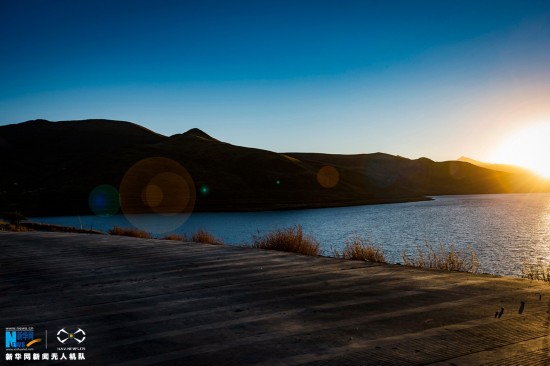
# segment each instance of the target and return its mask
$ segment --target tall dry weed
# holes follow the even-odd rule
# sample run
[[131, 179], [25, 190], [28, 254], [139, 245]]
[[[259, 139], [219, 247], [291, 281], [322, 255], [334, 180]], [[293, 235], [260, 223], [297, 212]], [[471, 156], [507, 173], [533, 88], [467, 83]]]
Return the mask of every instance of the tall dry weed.
[[152, 234], [148, 232], [135, 228], [124, 228], [117, 226], [115, 226], [107, 232], [111, 235], [113, 235], [126, 236], [140, 238], [144, 238], [149, 239], [153, 238]]
[[531, 280], [535, 280], [547, 282], [550, 282], [550, 263], [543, 261], [543, 257], [538, 257], [536, 263], [528, 263], [524, 261], [522, 269], [522, 273], [521, 277], [526, 278]]
[[164, 240], [181, 241], [187, 241], [187, 239], [185, 235], [173, 234], [168, 234], [161, 238]]
[[335, 250], [334, 253], [336, 257], [345, 259], [354, 260], [359, 260], [371, 262], [386, 263], [385, 255], [382, 248], [375, 246], [373, 243], [358, 236], [357, 236], [350, 239], [346, 240], [345, 246], [341, 252]]
[[303, 233], [303, 229], [301, 225], [295, 225], [294, 227], [276, 230], [268, 233], [262, 236], [254, 236], [252, 247], [263, 249], [276, 250], [280, 251], [293, 252], [312, 256], [316, 256], [320, 255], [320, 246], [316, 239]]
[[221, 245], [223, 244], [223, 240], [216, 238], [215, 236], [203, 229], [199, 229], [198, 231], [193, 234], [191, 238], [193, 242], [201, 243], [214, 244]]
[[480, 264], [478, 257], [473, 248], [471, 248], [466, 252], [457, 250], [453, 245], [448, 245], [440, 244], [436, 247], [426, 241], [423, 246], [417, 246], [414, 254], [409, 256], [404, 249], [402, 255], [403, 265], [424, 268], [438, 269], [452, 271], [458, 271], [475, 273], [479, 272]]

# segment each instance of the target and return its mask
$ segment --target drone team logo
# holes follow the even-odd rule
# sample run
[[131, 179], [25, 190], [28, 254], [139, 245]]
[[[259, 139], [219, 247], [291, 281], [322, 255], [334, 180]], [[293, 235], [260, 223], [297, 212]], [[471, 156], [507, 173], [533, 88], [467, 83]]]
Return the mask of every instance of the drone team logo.
[[63, 344], [67, 344], [65, 343], [68, 342], [74, 341], [80, 344], [84, 341], [86, 337], [86, 333], [80, 328], [73, 332], [68, 332], [63, 328], [58, 331], [57, 336], [58, 341]]

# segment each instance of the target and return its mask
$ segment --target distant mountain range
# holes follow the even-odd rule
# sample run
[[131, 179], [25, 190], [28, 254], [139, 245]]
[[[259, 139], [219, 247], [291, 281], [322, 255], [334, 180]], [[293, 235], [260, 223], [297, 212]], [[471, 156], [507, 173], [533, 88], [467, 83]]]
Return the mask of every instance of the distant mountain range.
[[457, 160], [460, 161], [470, 163], [477, 166], [493, 170], [511, 173], [520, 174], [533, 174], [533, 172], [529, 169], [513, 165], [505, 164], [499, 164], [487, 163], [475, 160], [467, 157], [462, 156]]
[[184, 208], [199, 211], [245, 211], [326, 207], [422, 200], [434, 195], [528, 192], [550, 191], [550, 184], [522, 170], [506, 171], [496, 166], [484, 167], [464, 161], [435, 162], [426, 158], [413, 160], [381, 153], [353, 155], [310, 153], [279, 153], [258, 149], [241, 147], [222, 142], [197, 129], [167, 137], [130, 122], [97, 120], [51, 122], [44, 120], [35, 120], [0, 127], [0, 149], [2, 168], [0, 179], [0, 212], [18, 210], [27, 215], [82, 215], [97, 212], [90, 207], [105, 204], [105, 187], [120, 193], [123, 209], [131, 213], [174, 212]]

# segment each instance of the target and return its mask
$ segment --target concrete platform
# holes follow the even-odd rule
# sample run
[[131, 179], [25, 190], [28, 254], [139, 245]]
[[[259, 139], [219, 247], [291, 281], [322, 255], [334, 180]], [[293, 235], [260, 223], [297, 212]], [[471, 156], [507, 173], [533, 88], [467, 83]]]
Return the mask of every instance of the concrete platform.
[[[39, 332], [48, 330], [48, 350], [44, 350], [44, 341], [37, 345], [38, 352], [55, 352], [60, 345], [55, 336], [61, 328], [85, 331], [85, 361], [66, 361], [59, 364], [129, 365], [550, 365], [550, 288], [549, 284], [525, 280], [443, 272], [342, 260], [308, 257], [285, 253], [234, 247], [96, 235], [56, 233], [0, 233], [0, 288], [1, 294], [0, 327], [33, 326]], [[52, 361], [27, 362], [12, 360], [5, 364], [56, 364]]]

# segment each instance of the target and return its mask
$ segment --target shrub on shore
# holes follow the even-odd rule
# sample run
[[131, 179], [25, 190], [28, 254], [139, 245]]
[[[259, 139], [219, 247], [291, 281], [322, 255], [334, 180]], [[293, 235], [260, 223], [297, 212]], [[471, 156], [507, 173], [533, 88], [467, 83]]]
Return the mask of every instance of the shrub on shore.
[[357, 236], [351, 239], [346, 240], [346, 244], [342, 252], [335, 251], [334, 253], [336, 257], [351, 260], [358, 260], [372, 262], [382, 263], [386, 263], [385, 256], [382, 249], [376, 246], [372, 243], [370, 241], [366, 241], [362, 238]]
[[537, 280], [546, 282], [550, 282], [550, 264], [545, 262], [539, 257], [536, 263], [524, 263], [522, 269], [522, 273], [521, 277], [526, 278], [532, 280]]
[[10, 224], [18, 226], [21, 222], [22, 221], [27, 219], [27, 217], [21, 213], [17, 211], [12, 211], [10, 212], [5, 212], [1, 215], [3, 219], [7, 220]]
[[98, 234], [103, 234], [105, 233], [96, 230], [88, 229], [78, 229], [73, 227], [48, 224], [32, 222], [25, 222], [17, 224], [10, 224], [0, 221], [0, 231], [23, 232], [35, 231], [56, 232], [75, 233]]
[[314, 238], [303, 234], [303, 230], [301, 225], [297, 225], [286, 229], [281, 229], [268, 233], [263, 236], [254, 236], [252, 247], [262, 249], [275, 250], [298, 253], [312, 256], [316, 256], [320, 255], [320, 245]]
[[213, 244], [222, 245], [224, 241], [215, 237], [210, 233], [203, 229], [199, 229], [198, 231], [193, 234], [191, 238], [193, 242], [202, 243]]
[[153, 238], [151, 234], [148, 232], [135, 228], [122, 228], [118, 226], [115, 226], [107, 232], [111, 235], [116, 235], [133, 237], [140, 238], [144, 238], [149, 239]]
[[414, 255], [409, 256], [404, 249], [402, 254], [403, 264], [407, 266], [454, 271], [477, 273], [480, 268], [480, 263], [476, 253], [472, 248], [467, 252], [461, 252], [455, 249], [454, 245], [446, 246], [440, 243], [437, 248], [426, 242], [423, 247], [418, 246]]
[[0, 231], [20, 232], [24, 232], [33, 231], [25, 226], [12, 224], [11, 224], [3, 222], [0, 222]]
[[187, 241], [187, 240], [186, 236], [182, 235], [174, 234], [170, 234], [165, 236], [161, 239], [165, 240], [182, 241]]

